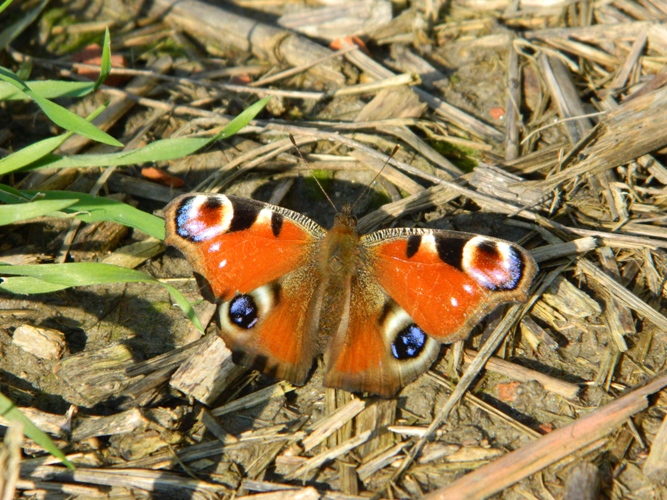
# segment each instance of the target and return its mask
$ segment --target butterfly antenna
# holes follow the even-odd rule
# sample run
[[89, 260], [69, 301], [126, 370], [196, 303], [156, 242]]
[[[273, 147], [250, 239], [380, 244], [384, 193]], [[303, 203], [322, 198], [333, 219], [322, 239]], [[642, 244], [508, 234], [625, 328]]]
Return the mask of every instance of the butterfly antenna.
[[289, 133], [289, 138], [295, 148], [298, 155], [301, 159], [311, 174], [314, 180], [326, 198], [338, 214], [338, 211], [334, 203], [317, 178], [313, 170], [310, 166], [308, 162], [303, 156], [295, 140], [295, 139], [291, 133]]
[[391, 154], [388, 156], [383, 165], [376, 175], [372, 180], [366, 187], [364, 190], [358, 197], [352, 205], [351, 212], [357, 204], [367, 193], [370, 189], [373, 184], [380, 176], [390, 160], [391, 160], [398, 151], [400, 149], [400, 145], [396, 144]]

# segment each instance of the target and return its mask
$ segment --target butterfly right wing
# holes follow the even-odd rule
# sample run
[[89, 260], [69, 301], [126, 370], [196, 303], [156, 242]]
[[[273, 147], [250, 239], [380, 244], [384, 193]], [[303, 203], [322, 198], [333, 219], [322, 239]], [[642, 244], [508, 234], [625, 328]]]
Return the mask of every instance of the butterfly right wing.
[[167, 232], [166, 243], [175, 246], [185, 254], [196, 273], [205, 278], [209, 290], [214, 299], [224, 301], [220, 308], [221, 336], [234, 355], [234, 361], [297, 384], [304, 383], [319, 349], [317, 326], [319, 309], [314, 301], [321, 300], [319, 272], [312, 256], [324, 232], [315, 222], [295, 212], [253, 200], [222, 195], [188, 194], [173, 200], [165, 210]]

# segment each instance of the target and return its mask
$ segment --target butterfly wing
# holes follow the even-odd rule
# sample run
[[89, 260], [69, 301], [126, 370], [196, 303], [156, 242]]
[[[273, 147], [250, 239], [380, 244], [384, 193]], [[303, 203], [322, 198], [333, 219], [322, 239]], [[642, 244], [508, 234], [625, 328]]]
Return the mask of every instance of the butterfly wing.
[[438, 356], [440, 344], [425, 334], [402, 308], [382, 290], [370, 272], [362, 269], [350, 282], [347, 313], [332, 336], [325, 357], [326, 372], [324, 378], [324, 386], [339, 388], [352, 392], [368, 392], [391, 398], [399, 389], [413, 380], [429, 368]]
[[478, 235], [422, 229], [389, 229], [367, 235], [361, 238], [360, 269], [350, 288], [349, 321], [340, 327], [332, 339], [327, 355], [327, 371], [324, 385], [378, 393], [390, 397], [401, 387], [415, 378], [430, 366], [437, 356], [439, 342], [449, 343], [465, 338], [474, 325], [501, 303], [526, 300], [527, 292], [537, 270], [534, 260], [524, 249], [512, 243]]
[[528, 252], [516, 244], [499, 239], [473, 234], [422, 229], [390, 229], [376, 232], [364, 237], [361, 241], [370, 252], [374, 271], [379, 284], [429, 335], [441, 342], [450, 343], [465, 338], [472, 327], [501, 303], [526, 301], [528, 290], [538, 268]]
[[188, 194], [175, 199], [165, 209], [167, 234], [166, 243], [176, 247], [186, 255], [196, 273], [205, 279], [212, 299], [224, 301], [220, 310], [221, 336], [234, 355], [235, 361], [298, 384], [303, 383], [318, 352], [316, 309], [309, 306], [320, 298], [318, 271], [311, 263], [318, 242], [325, 232], [313, 221], [295, 212], [253, 200], [222, 195]]

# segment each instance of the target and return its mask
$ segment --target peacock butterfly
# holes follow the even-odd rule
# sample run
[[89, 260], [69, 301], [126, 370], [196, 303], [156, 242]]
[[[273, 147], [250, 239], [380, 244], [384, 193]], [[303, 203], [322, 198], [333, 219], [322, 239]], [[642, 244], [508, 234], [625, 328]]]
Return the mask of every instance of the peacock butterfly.
[[390, 397], [429, 368], [438, 355], [440, 344], [464, 339], [474, 325], [501, 303], [526, 300], [528, 289], [538, 268], [528, 252], [514, 243], [479, 235], [430, 229], [390, 228], [359, 236], [350, 206], [336, 216], [332, 230], [326, 231], [305, 215], [251, 199], [223, 195], [187, 194], [174, 199], [166, 208], [166, 243], [183, 251], [215, 300], [223, 302], [220, 311], [221, 336], [233, 353], [234, 361], [299, 385], [304, 385], [316, 357], [323, 351], [325, 360], [324, 385], [353, 392], [362, 391]]

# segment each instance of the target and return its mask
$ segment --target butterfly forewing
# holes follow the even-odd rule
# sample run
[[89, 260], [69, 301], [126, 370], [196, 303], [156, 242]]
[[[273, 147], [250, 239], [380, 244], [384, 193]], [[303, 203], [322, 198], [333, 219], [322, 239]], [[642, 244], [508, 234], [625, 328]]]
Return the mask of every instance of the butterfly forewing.
[[206, 278], [216, 299], [228, 300], [238, 293], [245, 293], [276, 280], [293, 270], [306, 264], [316, 242], [323, 237], [324, 231], [313, 221], [295, 212], [253, 200], [221, 195], [200, 195], [183, 195], [170, 203], [165, 210], [167, 229], [166, 243], [175, 246], [187, 256], [195, 271]]

